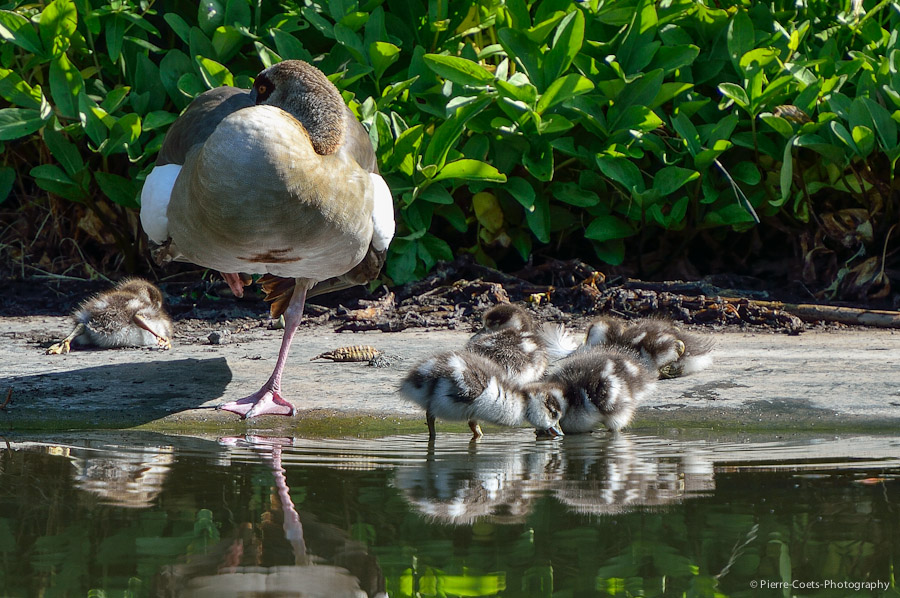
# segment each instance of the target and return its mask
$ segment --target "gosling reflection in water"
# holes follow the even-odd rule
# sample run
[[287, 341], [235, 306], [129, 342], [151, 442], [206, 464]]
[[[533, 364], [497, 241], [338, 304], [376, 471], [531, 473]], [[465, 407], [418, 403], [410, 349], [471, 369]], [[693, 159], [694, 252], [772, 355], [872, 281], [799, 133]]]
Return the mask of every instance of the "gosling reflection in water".
[[575, 512], [586, 514], [610, 514], [640, 507], [671, 504], [714, 489], [713, 463], [701, 457], [688, 454], [666, 457], [642, 453], [635, 448], [632, 436], [628, 434], [615, 434], [607, 437], [567, 437], [561, 442], [539, 442], [528, 445], [515, 440], [479, 446], [477, 450], [430, 451], [421, 466], [401, 468], [396, 471], [394, 484], [414, 508], [429, 519], [452, 525], [469, 525], [483, 519], [498, 523], [516, 523], [524, 521], [538, 499], [551, 495]]
[[335, 526], [318, 522], [313, 515], [298, 512], [291, 498], [281, 460], [283, 446], [292, 444], [292, 439], [247, 437], [243, 439], [230, 438], [220, 441], [230, 445], [250, 445], [271, 468], [274, 479], [269, 508], [260, 519], [259, 523], [245, 522], [240, 525], [231, 539], [222, 541], [203, 556], [190, 563], [168, 567], [158, 576], [155, 595], [176, 598], [219, 598], [226, 596], [329, 598], [386, 598], [384, 577], [374, 556], [368, 553], [365, 545], [350, 538], [347, 532]]

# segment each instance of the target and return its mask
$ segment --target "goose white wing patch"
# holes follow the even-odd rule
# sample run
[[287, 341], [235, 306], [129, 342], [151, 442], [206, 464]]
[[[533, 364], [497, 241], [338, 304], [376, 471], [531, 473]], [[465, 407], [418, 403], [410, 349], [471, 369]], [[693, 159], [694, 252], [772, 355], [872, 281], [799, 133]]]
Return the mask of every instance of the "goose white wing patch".
[[387, 248], [394, 235], [395, 227], [393, 200], [390, 190], [381, 176], [374, 173], [369, 173], [372, 179], [374, 190], [373, 221], [373, 229], [372, 246], [378, 251], [382, 251]]
[[176, 179], [181, 170], [181, 165], [168, 164], [152, 168], [146, 179], [141, 194], [141, 206], [140, 215], [142, 227], [152, 241], [158, 244], [164, 243], [168, 237], [168, 225], [167, 210]]

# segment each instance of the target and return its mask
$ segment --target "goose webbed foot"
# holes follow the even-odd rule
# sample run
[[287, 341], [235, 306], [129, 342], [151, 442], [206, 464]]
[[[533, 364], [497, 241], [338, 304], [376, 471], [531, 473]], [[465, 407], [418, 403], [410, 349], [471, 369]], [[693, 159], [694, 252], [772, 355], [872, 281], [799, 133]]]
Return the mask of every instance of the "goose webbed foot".
[[266, 384], [259, 391], [241, 399], [221, 405], [218, 409], [232, 412], [241, 416], [242, 420], [262, 415], [275, 415], [292, 416], [296, 413], [294, 406], [283, 398], [278, 391], [270, 389]]

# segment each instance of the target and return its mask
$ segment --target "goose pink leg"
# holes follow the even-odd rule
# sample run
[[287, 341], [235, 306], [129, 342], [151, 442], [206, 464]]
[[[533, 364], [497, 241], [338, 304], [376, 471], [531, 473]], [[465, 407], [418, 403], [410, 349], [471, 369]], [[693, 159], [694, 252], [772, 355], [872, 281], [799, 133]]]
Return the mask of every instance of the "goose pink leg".
[[280, 393], [282, 373], [286, 362], [292, 340], [302, 318], [307, 292], [310, 284], [307, 280], [298, 280], [285, 315], [285, 326], [281, 346], [274, 371], [266, 383], [257, 392], [238, 400], [221, 405], [219, 409], [236, 413], [245, 419], [263, 415], [280, 415], [291, 416], [295, 414], [295, 407], [283, 398]]

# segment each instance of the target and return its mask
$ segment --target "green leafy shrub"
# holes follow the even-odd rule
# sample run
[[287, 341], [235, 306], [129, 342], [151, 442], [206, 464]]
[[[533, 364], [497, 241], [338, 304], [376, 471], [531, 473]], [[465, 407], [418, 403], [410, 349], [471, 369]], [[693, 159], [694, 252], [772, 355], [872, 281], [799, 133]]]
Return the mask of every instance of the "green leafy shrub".
[[311, 60], [331, 77], [367, 128], [397, 205], [399, 227], [386, 272], [396, 284], [418, 278], [457, 247], [489, 265], [517, 254], [523, 262], [542, 246], [620, 265], [629, 255], [652, 272], [691, 246], [725, 249], [737, 230], [771, 240], [774, 231], [797, 260], [808, 283], [827, 282], [831, 295], [882, 297], [888, 293], [893, 228], [898, 210], [894, 181], [900, 101], [897, 2], [832, 3], [734, 2], [708, 6], [696, 1], [447, 0], [308, 0], [275, 5], [245, 0], [206, 0], [198, 5], [165, 1], [55, 0], [43, 7], [12, 2], [0, 14], [0, 77], [0, 142], [7, 143], [0, 172], [0, 199], [15, 187], [26, 197], [34, 186], [81, 206], [100, 221], [93, 234], [115, 244], [128, 269], [136, 267], [138, 232], [133, 217], [141, 184], [168, 126], [196, 93], [223, 84], [249, 87], [256, 72], [282, 58]]

